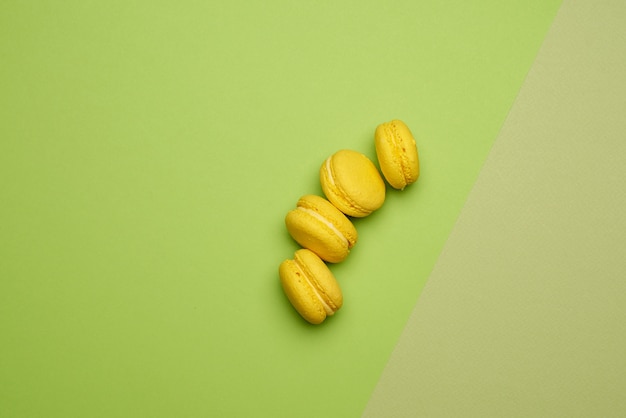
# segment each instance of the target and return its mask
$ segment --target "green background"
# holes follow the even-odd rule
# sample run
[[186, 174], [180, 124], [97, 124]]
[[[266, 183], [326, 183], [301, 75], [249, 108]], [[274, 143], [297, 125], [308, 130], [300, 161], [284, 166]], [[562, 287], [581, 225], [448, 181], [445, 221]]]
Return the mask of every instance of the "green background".
[[[3, 417], [138, 416], [357, 416], [361, 414], [550, 25], [560, 2], [543, 0], [504, 2], [495, 1], [275, 2], [264, 5], [247, 2], [3, 2], [0, 11], [0, 412]], [[361, 238], [346, 261], [331, 267], [344, 291], [344, 308], [318, 328], [305, 323], [290, 306], [278, 284], [277, 265], [297, 248], [284, 229], [283, 217], [303, 193], [321, 193], [316, 171], [327, 156], [344, 147], [360, 151], [374, 159], [373, 133], [378, 122], [401, 117], [414, 131], [421, 156], [421, 179], [403, 192], [389, 190], [385, 205], [372, 216], [355, 222]]]

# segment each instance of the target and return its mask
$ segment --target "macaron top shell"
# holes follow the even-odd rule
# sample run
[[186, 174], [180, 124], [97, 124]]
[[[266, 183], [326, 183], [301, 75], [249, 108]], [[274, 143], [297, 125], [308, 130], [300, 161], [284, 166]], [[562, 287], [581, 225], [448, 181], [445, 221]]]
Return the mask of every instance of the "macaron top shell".
[[340, 287], [331, 271], [317, 255], [308, 249], [301, 249], [295, 252], [293, 260], [284, 260], [279, 267], [279, 273], [281, 284], [286, 295], [293, 306], [304, 319], [313, 324], [318, 324], [322, 322], [329, 316], [333, 315], [343, 305], [343, 297]]
[[389, 184], [396, 189], [403, 189], [408, 185], [416, 181], [419, 176], [419, 163], [418, 152], [415, 140], [411, 132], [405, 123], [399, 120], [392, 120], [392, 121], [381, 124], [376, 128], [375, 135], [375, 144], [377, 156], [382, 173]]
[[305, 195], [299, 199], [296, 209], [288, 212], [285, 221], [288, 232], [300, 245], [314, 252], [325, 261], [336, 263], [345, 259], [357, 241], [358, 237], [357, 231], [352, 223], [343, 213], [327, 200], [319, 196], [311, 195]]
[[385, 199], [385, 185], [375, 165], [364, 154], [351, 150], [341, 150], [327, 158], [320, 168], [320, 181], [324, 193], [330, 202], [347, 215], [355, 217], [364, 217], [381, 207]]

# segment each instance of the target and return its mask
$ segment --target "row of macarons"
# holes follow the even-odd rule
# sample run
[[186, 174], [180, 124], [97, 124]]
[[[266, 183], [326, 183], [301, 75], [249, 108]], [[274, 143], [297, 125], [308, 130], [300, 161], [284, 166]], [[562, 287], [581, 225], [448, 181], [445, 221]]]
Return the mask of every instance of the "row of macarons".
[[[357, 241], [359, 235], [349, 217], [364, 218], [382, 206], [385, 200], [385, 183], [374, 163], [365, 155], [357, 151], [344, 149], [328, 157], [320, 167], [320, 181], [325, 198], [314, 195], [306, 195], [300, 198], [295, 209], [288, 212], [285, 221], [288, 232], [302, 248], [296, 251], [292, 260], [285, 260], [279, 266], [279, 276], [284, 292], [296, 311], [309, 323], [318, 324], [336, 312], [343, 304], [343, 297], [339, 284], [325, 262], [336, 263], [343, 261]], [[374, 136], [376, 153], [381, 172], [385, 179], [393, 188], [401, 190], [419, 178], [419, 162], [417, 146], [413, 135], [405, 123], [399, 120], [393, 120], [377, 126]]]

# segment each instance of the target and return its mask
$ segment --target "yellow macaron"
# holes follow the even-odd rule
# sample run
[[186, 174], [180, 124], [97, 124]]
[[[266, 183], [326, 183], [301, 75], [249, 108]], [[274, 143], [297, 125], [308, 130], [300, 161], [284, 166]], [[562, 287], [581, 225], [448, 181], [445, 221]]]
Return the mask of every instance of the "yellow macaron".
[[279, 274], [282, 287], [288, 299], [300, 315], [308, 322], [314, 324], [320, 324], [329, 316], [333, 315], [343, 305], [343, 296], [339, 285], [327, 265], [312, 251], [305, 249], [301, 249], [295, 252], [293, 260], [284, 260], [279, 267]]
[[375, 146], [378, 160], [382, 173], [389, 184], [396, 189], [402, 190], [408, 185], [416, 181], [419, 176], [419, 163], [418, 152], [415, 140], [411, 132], [405, 123], [399, 120], [392, 120], [392, 121], [380, 124], [376, 129], [375, 134]]
[[356, 242], [358, 237], [357, 231], [352, 223], [345, 215], [326, 199], [315, 195], [305, 195], [299, 199], [295, 209], [288, 212], [285, 218], [286, 227], [291, 236], [302, 246], [312, 251], [325, 261], [336, 263], [345, 259]]
[[352, 150], [341, 150], [327, 158], [320, 168], [320, 180], [323, 191], [330, 202], [347, 215], [355, 217], [364, 217], [381, 207], [385, 199], [385, 185], [378, 171], [372, 161], [363, 154]]

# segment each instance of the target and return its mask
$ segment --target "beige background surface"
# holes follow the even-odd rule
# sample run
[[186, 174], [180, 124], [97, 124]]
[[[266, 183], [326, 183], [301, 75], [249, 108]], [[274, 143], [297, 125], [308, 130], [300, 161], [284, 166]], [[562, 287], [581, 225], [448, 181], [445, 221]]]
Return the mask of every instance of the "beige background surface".
[[420, 299], [366, 409], [365, 417], [626, 417], [626, 218], [624, 212], [626, 201], [626, 3], [622, 1], [579, 2], [565, 0]]

